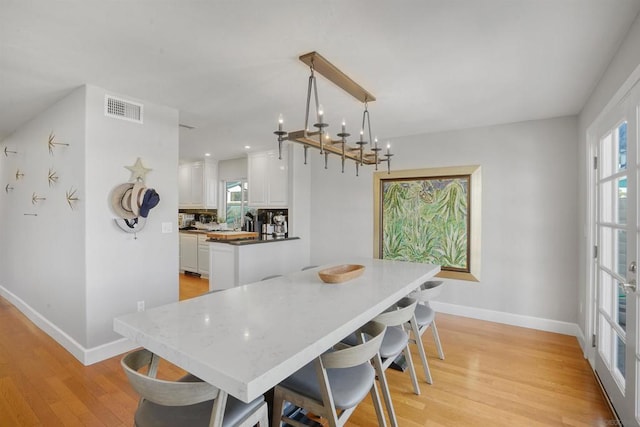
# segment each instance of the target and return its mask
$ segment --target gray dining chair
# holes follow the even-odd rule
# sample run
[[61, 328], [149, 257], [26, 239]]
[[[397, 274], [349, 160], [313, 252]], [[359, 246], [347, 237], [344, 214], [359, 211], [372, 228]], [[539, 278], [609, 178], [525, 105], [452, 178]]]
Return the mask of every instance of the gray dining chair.
[[[391, 397], [390, 389], [384, 373], [401, 354], [405, 358], [412, 382], [414, 394], [420, 395], [420, 390], [409, 346], [410, 336], [408, 330], [417, 333], [418, 328], [414, 313], [417, 303], [416, 299], [404, 297], [372, 320], [388, 326], [379, 350], [382, 374], [378, 376], [391, 425], [395, 427], [398, 423]], [[351, 334], [341, 341], [348, 345], [354, 345], [356, 336]]]
[[[421, 394], [409, 346], [410, 336], [408, 329], [417, 334], [418, 329], [417, 322], [415, 318], [415, 309], [418, 301], [412, 298], [405, 297], [374, 318], [373, 321], [379, 322], [387, 326], [384, 338], [381, 344], [379, 353], [381, 358], [383, 372], [387, 370], [401, 354], [406, 360], [412, 383], [414, 392], [417, 395]], [[387, 410], [392, 426], [397, 426], [398, 424], [391, 398], [390, 388], [384, 374], [378, 378], [381, 385], [382, 392]]]
[[225, 393], [221, 395], [219, 389], [189, 374], [176, 381], [163, 380], [156, 378], [159, 360], [158, 356], [145, 349], [141, 349], [125, 355], [121, 360], [121, 364], [131, 385], [141, 398], [134, 416], [134, 425], [138, 427], [168, 427], [172, 426], [207, 427], [251, 427], [257, 425], [261, 427], [268, 427], [268, 410], [263, 395], [247, 404]]
[[260, 281], [264, 281], [275, 278], [282, 277], [284, 277], [283, 276], [279, 274], [274, 274], [276, 275], [272, 275], [266, 276], [260, 279]]
[[429, 301], [436, 298], [441, 293], [444, 281], [427, 281], [410, 294], [410, 297], [415, 298], [418, 302], [415, 311], [415, 315], [418, 326], [418, 334], [414, 333], [411, 341], [417, 344], [419, 354], [424, 368], [426, 380], [429, 384], [433, 383], [427, 360], [427, 358], [422, 341], [422, 336], [427, 329], [431, 328], [438, 355], [442, 361], [445, 357], [435, 320], [436, 311], [430, 306]]
[[385, 420], [375, 380], [376, 376], [384, 375], [380, 367], [379, 350], [386, 328], [383, 324], [376, 322], [369, 322], [356, 332], [358, 342], [352, 347], [336, 345], [336, 349], [326, 352], [281, 382], [274, 390], [272, 427], [281, 426], [283, 422], [288, 425], [299, 426], [303, 424], [283, 412], [285, 401], [325, 419], [330, 427], [343, 426], [360, 402], [369, 394], [371, 395], [379, 426], [386, 426]]

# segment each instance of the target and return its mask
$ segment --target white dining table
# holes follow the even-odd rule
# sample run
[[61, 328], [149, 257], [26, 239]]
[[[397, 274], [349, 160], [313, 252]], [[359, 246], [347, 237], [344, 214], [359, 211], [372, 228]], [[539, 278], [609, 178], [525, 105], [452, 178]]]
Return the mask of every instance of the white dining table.
[[114, 330], [130, 340], [242, 401], [249, 402], [267, 391], [406, 295], [440, 271], [438, 265], [367, 258], [344, 259], [343, 264], [358, 264], [364, 266], [364, 272], [358, 277], [341, 283], [329, 284], [322, 282], [317, 271], [340, 264], [334, 263], [268, 280], [236, 287], [114, 318]]

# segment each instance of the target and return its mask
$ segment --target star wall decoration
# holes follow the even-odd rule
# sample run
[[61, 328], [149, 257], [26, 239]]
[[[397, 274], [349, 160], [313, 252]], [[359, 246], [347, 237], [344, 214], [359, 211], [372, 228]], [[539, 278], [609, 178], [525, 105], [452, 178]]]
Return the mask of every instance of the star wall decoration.
[[56, 142], [55, 140], [55, 136], [53, 132], [51, 132], [48, 139], [48, 144], [49, 152], [52, 156], [53, 154], [53, 150], [56, 145], [60, 145], [69, 146], [69, 144], [67, 143]]
[[18, 180], [24, 177], [24, 173], [21, 172], [18, 168], [15, 175], [17, 181]]
[[46, 198], [39, 196], [34, 192], [32, 196], [32, 204], [34, 204], [34, 205], [40, 202], [41, 201], [46, 200]]
[[77, 190], [72, 187], [66, 193], [66, 198], [67, 202], [72, 210], [74, 210], [74, 203], [78, 201], [79, 201], [79, 199], [76, 194]]
[[57, 182], [59, 177], [58, 178], [57, 172], [50, 168], [49, 171], [48, 175], [48, 179], [49, 187], [50, 187]]
[[129, 181], [132, 182], [138, 181], [145, 182], [145, 178], [147, 173], [151, 171], [152, 169], [144, 167], [140, 158], [138, 157], [134, 165], [130, 166], [126, 166], [124, 167], [132, 172]]

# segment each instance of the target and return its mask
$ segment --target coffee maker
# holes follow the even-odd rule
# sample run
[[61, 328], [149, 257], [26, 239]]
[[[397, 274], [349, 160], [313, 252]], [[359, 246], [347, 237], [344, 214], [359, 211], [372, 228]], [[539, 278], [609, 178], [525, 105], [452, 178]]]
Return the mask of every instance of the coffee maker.
[[278, 212], [273, 218], [274, 229], [273, 234], [274, 238], [278, 239], [281, 238], [285, 238], [287, 235], [287, 222], [285, 217], [282, 212]]

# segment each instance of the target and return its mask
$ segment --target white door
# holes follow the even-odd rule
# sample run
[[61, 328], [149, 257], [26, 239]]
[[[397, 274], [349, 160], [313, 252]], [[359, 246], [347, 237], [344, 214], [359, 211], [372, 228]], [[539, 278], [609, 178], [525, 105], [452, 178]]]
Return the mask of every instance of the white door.
[[597, 157], [597, 166], [594, 172], [595, 229], [594, 234], [597, 246], [594, 250], [594, 269], [596, 310], [595, 369], [618, 415], [626, 426], [640, 426], [639, 398], [640, 351], [638, 343], [638, 302], [639, 294], [636, 290], [639, 234], [638, 206], [638, 95], [640, 87], [636, 87], [619, 105], [611, 110], [597, 125], [597, 137], [592, 148]]

